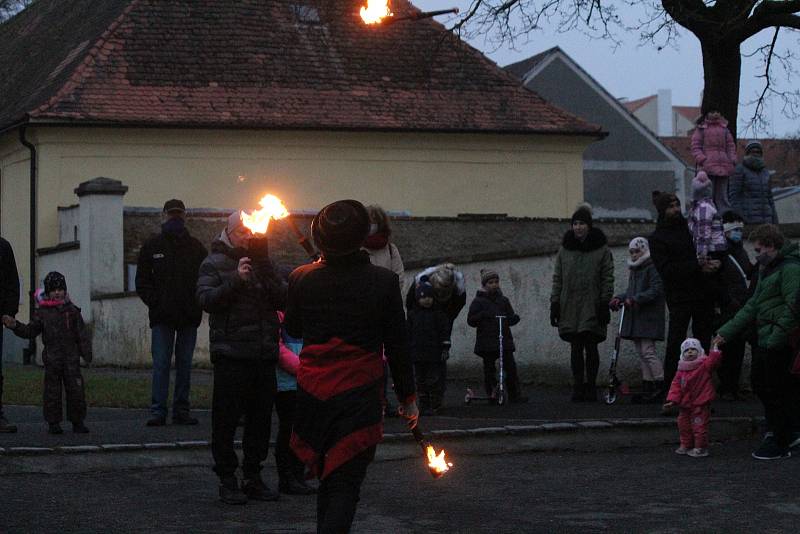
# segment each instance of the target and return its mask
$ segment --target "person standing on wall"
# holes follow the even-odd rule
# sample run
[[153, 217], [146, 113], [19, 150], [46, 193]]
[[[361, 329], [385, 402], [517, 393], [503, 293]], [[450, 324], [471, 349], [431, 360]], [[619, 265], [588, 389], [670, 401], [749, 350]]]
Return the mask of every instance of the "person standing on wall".
[[295, 426], [292, 437], [292, 447], [297, 455], [321, 481], [317, 501], [317, 533], [340, 534], [350, 531], [360, 494], [360, 489], [383, 433], [383, 352], [392, 371], [396, 396], [400, 406], [399, 413], [413, 429], [418, 417], [413, 371], [408, 349], [405, 319], [398, 276], [389, 270], [371, 265], [367, 254], [360, 248], [369, 231], [369, 216], [363, 205], [356, 200], [341, 200], [324, 207], [312, 221], [312, 237], [323, 258], [314, 264], [301, 266], [290, 275], [288, 296], [284, 327], [289, 335], [303, 339], [304, 346], [300, 355]]
[[[6, 315], [13, 317], [17, 314], [19, 305], [20, 296], [19, 277], [12, 247], [9, 242], [0, 237], [0, 315]], [[2, 364], [3, 331], [0, 327], [0, 433], [13, 433], [17, 431], [16, 425], [10, 424], [4, 415], [2, 404], [3, 385]]]
[[153, 367], [151, 417], [147, 422], [147, 426], [162, 426], [166, 424], [171, 362], [174, 353], [176, 370], [172, 422], [179, 425], [194, 425], [198, 423], [197, 419], [191, 416], [189, 398], [192, 360], [195, 347], [197, 330], [202, 318], [202, 311], [195, 297], [199, 267], [207, 255], [207, 251], [200, 241], [190, 235], [185, 225], [186, 209], [182, 200], [172, 199], [164, 203], [162, 231], [145, 242], [140, 251], [135, 282], [137, 293], [148, 308], [152, 339], [151, 344]]

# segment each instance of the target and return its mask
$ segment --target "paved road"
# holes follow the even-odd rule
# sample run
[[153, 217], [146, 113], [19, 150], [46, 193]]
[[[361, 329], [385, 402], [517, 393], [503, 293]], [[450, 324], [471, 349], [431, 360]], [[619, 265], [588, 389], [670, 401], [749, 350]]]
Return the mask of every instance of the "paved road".
[[[800, 459], [760, 463], [749, 458], [753, 442], [731, 442], [713, 445], [710, 459], [693, 459], [672, 454], [671, 447], [598, 453], [544, 453], [456, 458], [457, 468], [442, 480], [432, 481], [418, 460], [406, 460], [373, 464], [365, 484], [355, 529], [358, 533], [547, 532], [759, 532], [796, 532], [800, 519]], [[156, 471], [126, 471], [85, 475], [53, 476], [29, 475], [0, 478], [0, 532], [120, 532], [143, 531], [172, 532], [313, 532], [315, 517], [313, 497], [283, 497], [279, 503], [258, 503], [236, 508], [217, 503], [215, 479], [210, 470], [201, 468], [173, 468]]]

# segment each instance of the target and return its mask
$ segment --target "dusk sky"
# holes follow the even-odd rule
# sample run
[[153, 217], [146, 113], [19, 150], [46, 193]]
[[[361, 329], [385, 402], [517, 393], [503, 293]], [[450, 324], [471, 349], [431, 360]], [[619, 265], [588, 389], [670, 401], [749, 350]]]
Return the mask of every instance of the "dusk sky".
[[[615, 96], [634, 99], [654, 94], [660, 89], [671, 89], [673, 105], [699, 105], [703, 82], [702, 62], [699, 43], [693, 35], [684, 31], [679, 40], [677, 49], [668, 48], [658, 51], [651, 45], [640, 45], [637, 35], [619, 33], [624, 45], [614, 49], [611, 42], [591, 39], [578, 31], [562, 33], [550, 29], [530, 34], [528, 41], [520, 40], [513, 50], [507, 45], [498, 46], [483, 38], [471, 40], [470, 44], [483, 52], [501, 66], [521, 60], [558, 45]], [[758, 133], [758, 137], [791, 136], [800, 134], [800, 121], [784, 117], [781, 112], [782, 102], [774, 101], [767, 107], [766, 115], [771, 124], [771, 131]], [[758, 60], [744, 58], [740, 102], [755, 100], [763, 87], [763, 80], [756, 79]], [[470, 5], [470, 0], [411, 0], [419, 9], [430, 10], [458, 7], [464, 12]], [[772, 30], [757, 35], [743, 46], [742, 51], [746, 53], [770, 41]], [[747, 120], [752, 116], [753, 108], [741, 106], [739, 121], [740, 136], [753, 137], [753, 132], [744, 130]], [[797, 50], [800, 32], [786, 29], [778, 41]], [[436, 19], [447, 25], [447, 16]], [[784, 90], [790, 86], [783, 81]]]

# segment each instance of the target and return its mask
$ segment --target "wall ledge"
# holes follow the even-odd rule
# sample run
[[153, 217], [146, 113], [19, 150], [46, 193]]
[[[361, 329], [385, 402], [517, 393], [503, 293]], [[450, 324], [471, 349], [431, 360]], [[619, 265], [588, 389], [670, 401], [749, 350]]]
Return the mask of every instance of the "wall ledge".
[[51, 247], [46, 247], [37, 249], [37, 256], [43, 256], [60, 253], [61, 252], [80, 249], [80, 241], [73, 241], [69, 242], [61, 243], [55, 246]]
[[107, 293], [99, 293], [91, 295], [91, 301], [122, 299], [132, 297], [138, 297], [138, 294], [134, 291], [123, 291], [125, 292]]

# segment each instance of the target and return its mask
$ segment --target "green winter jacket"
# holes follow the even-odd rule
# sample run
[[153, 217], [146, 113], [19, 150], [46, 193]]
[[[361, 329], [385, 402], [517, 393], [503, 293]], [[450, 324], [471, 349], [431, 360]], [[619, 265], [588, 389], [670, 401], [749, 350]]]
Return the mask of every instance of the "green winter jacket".
[[721, 327], [718, 333], [727, 340], [733, 339], [744, 332], [753, 323], [757, 329], [759, 347], [770, 350], [777, 350], [788, 346], [787, 334], [796, 327], [800, 318], [794, 309], [800, 282], [800, 249], [797, 244], [786, 244], [772, 263], [760, 274], [755, 293], [735, 316]]
[[561, 338], [570, 342], [576, 333], [592, 333], [598, 342], [603, 341], [606, 337], [608, 323], [598, 319], [598, 310], [602, 307], [607, 315], [608, 303], [613, 296], [614, 274], [613, 258], [603, 231], [593, 227], [584, 241], [578, 241], [571, 230], [566, 233], [556, 259], [551, 294], [551, 303], [558, 303], [560, 312], [558, 323], [558, 331]]

